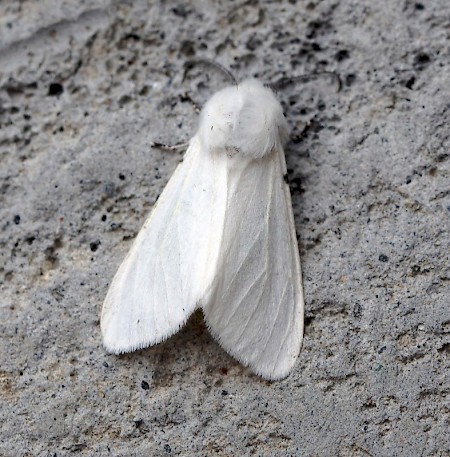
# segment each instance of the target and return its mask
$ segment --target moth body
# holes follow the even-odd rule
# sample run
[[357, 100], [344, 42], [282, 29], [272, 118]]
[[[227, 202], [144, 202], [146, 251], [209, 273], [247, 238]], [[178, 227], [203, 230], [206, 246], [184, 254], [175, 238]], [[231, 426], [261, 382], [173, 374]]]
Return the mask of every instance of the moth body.
[[283, 147], [288, 137], [288, 127], [281, 108], [272, 91], [256, 80], [249, 79], [236, 86], [226, 87], [212, 96], [201, 112], [198, 132], [191, 140], [183, 161], [177, 168], [112, 281], [102, 309], [101, 326], [105, 348], [114, 353], [127, 352], [158, 343], [178, 331], [195, 309], [202, 308], [208, 328], [227, 352], [267, 380], [284, 378], [293, 367], [301, 346], [303, 331], [303, 298], [299, 255], [289, 188], [285, 181], [286, 169]]

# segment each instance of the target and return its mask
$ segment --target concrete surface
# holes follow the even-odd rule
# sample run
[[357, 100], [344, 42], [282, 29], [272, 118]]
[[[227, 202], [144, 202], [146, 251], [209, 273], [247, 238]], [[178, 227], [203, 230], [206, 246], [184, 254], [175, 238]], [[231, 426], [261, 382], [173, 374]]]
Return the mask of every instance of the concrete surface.
[[[314, 0], [279, 2], [237, 1], [162, 2], [48, 1], [5, 1], [0, 3], [0, 279], [1, 294], [0, 455], [5, 456], [305, 456], [450, 456], [449, 420], [450, 288], [449, 236], [450, 216], [450, 6], [447, 0], [418, 1]], [[210, 337], [198, 313], [178, 335], [156, 347], [119, 357], [106, 354], [100, 343], [99, 311], [110, 280], [182, 155], [150, 149], [152, 139], [173, 143], [188, 139], [195, 132], [197, 117], [182, 95], [186, 92], [200, 105], [226, 82], [215, 70], [197, 68], [183, 81], [183, 64], [192, 58], [210, 58], [230, 68], [238, 78], [256, 76], [268, 83], [290, 76], [335, 70], [344, 81], [341, 92], [327, 76], [288, 86], [279, 93], [295, 140], [286, 149], [304, 276], [306, 327], [304, 345], [294, 372], [282, 382], [263, 382], [228, 356]]]

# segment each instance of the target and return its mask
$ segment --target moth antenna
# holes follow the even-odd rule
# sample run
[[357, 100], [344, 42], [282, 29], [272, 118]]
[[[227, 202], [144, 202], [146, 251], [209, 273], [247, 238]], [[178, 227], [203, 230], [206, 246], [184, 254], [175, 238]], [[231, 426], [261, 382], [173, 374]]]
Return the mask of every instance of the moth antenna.
[[339, 73], [333, 72], [323, 71], [325, 72], [316, 72], [298, 76], [292, 77], [283, 77], [278, 81], [268, 85], [272, 90], [277, 91], [281, 90], [287, 86], [291, 84], [295, 84], [295, 83], [308, 81], [314, 79], [325, 76], [331, 76], [337, 83], [337, 93], [342, 89], [342, 83]]
[[234, 75], [227, 68], [216, 62], [212, 60], [206, 59], [194, 59], [196, 60], [191, 60], [185, 63], [185, 67], [183, 75], [182, 81], [184, 81], [190, 71], [196, 66], [201, 65], [208, 66], [214, 68], [220, 72], [234, 85], [239, 85]]
[[[186, 62], [184, 66], [185, 67], [183, 75], [182, 81], [184, 81], [189, 71], [197, 65], [204, 65], [212, 67], [218, 70], [223, 74], [231, 81], [233, 85], [238, 85], [237, 81], [232, 73], [223, 66], [211, 60], [205, 59], [199, 59]], [[189, 143], [185, 142], [182, 142], [171, 145], [159, 142], [152, 142], [151, 147], [169, 151], [177, 151], [182, 149], [186, 149]], [[199, 115], [201, 108], [197, 102], [196, 103], [186, 91], [180, 97], [181, 102], [190, 102], [195, 112]]]

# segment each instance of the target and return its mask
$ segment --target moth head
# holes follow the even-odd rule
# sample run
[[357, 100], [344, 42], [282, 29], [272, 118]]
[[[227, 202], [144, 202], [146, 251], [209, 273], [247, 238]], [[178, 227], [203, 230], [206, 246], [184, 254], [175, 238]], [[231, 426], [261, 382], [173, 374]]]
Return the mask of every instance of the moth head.
[[268, 154], [275, 148], [282, 147], [288, 138], [288, 126], [280, 105], [271, 89], [265, 86], [255, 79], [249, 79], [236, 86], [227, 87], [214, 94], [205, 105], [200, 116], [199, 136], [204, 147], [211, 152], [223, 152], [234, 155], [240, 155], [255, 159], [260, 158]]

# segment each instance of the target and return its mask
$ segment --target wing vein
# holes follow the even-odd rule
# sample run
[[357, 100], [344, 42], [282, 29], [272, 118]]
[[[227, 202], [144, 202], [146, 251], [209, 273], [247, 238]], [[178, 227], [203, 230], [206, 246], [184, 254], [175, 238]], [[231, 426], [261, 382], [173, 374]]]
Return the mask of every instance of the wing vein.
[[250, 285], [242, 297], [239, 301], [237, 306], [235, 306], [231, 314], [228, 318], [225, 325], [223, 326], [227, 326], [235, 315], [240, 306], [244, 300], [250, 292], [257, 284], [260, 280], [265, 274], [265, 271], [261, 271], [257, 278], [255, 279], [254, 283]]
[[259, 232], [257, 236], [256, 236], [246, 252], [245, 255], [237, 269], [235, 270], [233, 275], [229, 281], [229, 286], [231, 286], [237, 277], [245, 262], [248, 258], [253, 248], [259, 240], [260, 239], [263, 232]]

